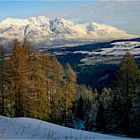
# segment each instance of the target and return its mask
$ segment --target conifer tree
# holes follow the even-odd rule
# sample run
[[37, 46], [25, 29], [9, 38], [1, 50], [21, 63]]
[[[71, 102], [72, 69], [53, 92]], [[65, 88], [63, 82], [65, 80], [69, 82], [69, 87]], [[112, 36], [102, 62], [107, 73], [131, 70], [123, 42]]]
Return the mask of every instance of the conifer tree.
[[27, 58], [27, 70], [28, 68], [27, 77], [26, 86], [27, 90], [26, 88], [27, 92], [26, 95], [24, 97], [26, 103], [23, 105], [24, 111], [24, 116], [29, 117], [34, 117], [34, 115], [32, 114], [34, 114], [33, 110], [34, 112], [34, 109], [30, 109], [34, 106], [32, 98], [33, 86], [31, 81], [32, 77], [31, 79], [32, 75], [32, 67], [35, 56], [35, 52], [36, 53], [34, 49], [33, 50], [32, 46], [30, 42], [28, 42], [25, 38], [24, 41], [22, 45], [23, 48], [25, 52], [25, 54]]
[[123, 94], [128, 98], [132, 94], [135, 92], [137, 84], [137, 80], [139, 79], [139, 70], [135, 60], [134, 59], [132, 55], [128, 52], [127, 52], [120, 64], [118, 69], [117, 74], [116, 83], [117, 87], [121, 92]]
[[64, 96], [62, 88], [63, 85], [62, 84], [64, 75], [64, 71], [62, 65], [58, 62], [56, 58], [52, 58], [52, 75], [53, 87], [54, 87], [51, 95], [51, 99], [52, 115], [52, 120], [56, 120], [56, 122], [58, 118], [59, 122], [61, 118], [63, 111], [62, 113], [62, 108], [64, 108], [63, 96]]
[[64, 118], [64, 122], [67, 126], [70, 125], [72, 124], [69, 124], [69, 120], [71, 122], [72, 119], [71, 112], [72, 114], [71, 110], [74, 97], [76, 86], [76, 75], [75, 73], [69, 64], [66, 64], [65, 76], [64, 87], [63, 92], [64, 90], [64, 104], [65, 102], [64, 111], [64, 116], [63, 114]]
[[73, 121], [75, 124], [80, 126], [83, 122], [83, 128], [79, 128], [82, 129], [88, 130], [92, 131], [90, 130], [95, 130], [96, 117], [97, 113], [97, 104], [96, 100], [97, 94], [94, 92], [93, 91], [90, 87], [86, 87], [85, 85], [76, 85], [76, 92], [74, 96], [73, 107], [73, 113], [72, 111], [73, 115]]
[[47, 95], [47, 92], [46, 77], [43, 63], [44, 59], [42, 59], [42, 54], [37, 52], [32, 52], [29, 57], [29, 71], [28, 78], [29, 82], [28, 91], [28, 100], [32, 101], [28, 103], [27, 110], [32, 117], [44, 120], [48, 120], [49, 119], [50, 111], [49, 103]]
[[[136, 94], [136, 92], [139, 76], [139, 70], [137, 65], [132, 55], [128, 52], [127, 52], [125, 56], [123, 58], [120, 64], [117, 72], [116, 81], [116, 93], [113, 98], [116, 97], [119, 99], [119, 104], [116, 105], [116, 109], [117, 108], [121, 111], [119, 112], [123, 112], [119, 117], [120, 121], [120, 125], [121, 129], [122, 132], [127, 134], [128, 135], [130, 131], [130, 119], [129, 114], [130, 116], [130, 111], [133, 107], [133, 100]], [[114, 100], [113, 104], [115, 104], [116, 101]]]
[[66, 102], [67, 106], [66, 104], [67, 108], [70, 108], [72, 105], [72, 103], [74, 95], [76, 88], [76, 74], [75, 73], [69, 64], [66, 64], [66, 77], [67, 83], [66, 87], [67, 89], [67, 96], [66, 94], [67, 98], [66, 100], [68, 101], [66, 101], [67, 103]]
[[6, 83], [7, 85], [6, 80], [7, 77], [6, 72], [6, 59], [5, 61], [6, 57], [6, 50], [2, 47], [4, 46], [0, 45], [0, 114], [3, 115], [4, 115], [5, 105], [5, 101], [4, 103], [5, 97], [4, 99], [5, 93], [5, 87], [7, 86]]
[[99, 106], [98, 107], [98, 111], [96, 121], [96, 129], [97, 131], [106, 132], [107, 130], [107, 124], [109, 123], [108, 120], [109, 120], [108, 117], [108, 113], [111, 113], [109, 112], [108, 111], [110, 103], [109, 105], [110, 101], [111, 103], [111, 98], [110, 91], [106, 88], [104, 88], [101, 94], [102, 95], [97, 95], [99, 96], [98, 100], [99, 100], [98, 102]]
[[24, 116], [24, 111], [23, 104], [25, 104], [25, 96], [27, 92], [27, 88], [26, 85], [28, 77], [27, 76], [28, 71], [27, 60], [28, 62], [26, 54], [24, 50], [24, 49], [21, 44], [18, 40], [14, 40], [14, 45], [12, 51], [12, 53], [10, 57], [9, 62], [11, 69], [10, 79], [13, 95], [14, 93], [15, 107], [15, 116], [20, 117], [20, 116]]

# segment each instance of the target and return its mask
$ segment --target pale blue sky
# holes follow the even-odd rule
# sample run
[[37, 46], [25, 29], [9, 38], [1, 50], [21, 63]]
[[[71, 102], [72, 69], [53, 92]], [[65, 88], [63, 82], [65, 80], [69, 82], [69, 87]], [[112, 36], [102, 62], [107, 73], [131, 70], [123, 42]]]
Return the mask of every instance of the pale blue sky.
[[26, 18], [30, 16], [35, 16], [44, 15], [50, 17], [48, 18], [62, 17], [68, 19], [69, 19], [75, 22], [95, 22], [107, 24], [118, 27], [119, 28], [127, 31], [128, 33], [140, 35], [140, 0], [62, 0], [64, 1], [56, 0], [44, 0], [46, 1], [37, 0], [35, 1], [31, 0], [19, 1], [21, 0], [14, 1], [10, 0], [12, 1], [0, 1], [0, 21], [4, 19], [9, 17], [18, 18]]

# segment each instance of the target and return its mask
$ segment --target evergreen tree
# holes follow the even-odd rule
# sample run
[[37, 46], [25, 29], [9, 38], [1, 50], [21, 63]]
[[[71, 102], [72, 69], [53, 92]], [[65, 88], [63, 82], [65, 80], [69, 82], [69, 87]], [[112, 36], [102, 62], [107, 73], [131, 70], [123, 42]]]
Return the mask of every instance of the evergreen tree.
[[6, 57], [6, 50], [2, 47], [4, 46], [0, 45], [0, 114], [3, 115], [5, 114], [5, 96], [4, 98], [6, 90], [7, 89], [5, 89], [7, 85], [7, 81], [6, 83], [7, 80], [7, 76], [6, 71], [7, 71], [6, 60], [5, 61]]
[[74, 97], [73, 108], [73, 116], [74, 124], [76, 124], [76, 126], [80, 126], [81, 123], [83, 123], [83, 128], [81, 129], [90, 130], [95, 130], [95, 124], [97, 112], [97, 104], [96, 99], [97, 95], [91, 88], [87, 87], [84, 85], [77, 85], [76, 88], [76, 93]]
[[105, 112], [102, 102], [99, 103], [99, 104], [97, 116], [96, 123], [96, 130], [100, 132], [104, 132], [106, 129], [106, 125]]
[[128, 136], [135, 137], [140, 137], [140, 93], [139, 84], [138, 84], [135, 96], [133, 96], [132, 101], [132, 107], [129, 114], [130, 122], [129, 121], [130, 125], [129, 123], [130, 130]]
[[98, 100], [99, 103], [97, 116], [96, 121], [96, 130], [102, 132], [107, 132], [108, 115], [108, 113], [111, 113], [108, 111], [111, 99], [110, 91], [106, 88], [104, 88], [101, 94], [102, 95], [97, 95], [99, 96], [98, 98], [99, 102]]
[[40, 119], [47, 120], [49, 117], [50, 111], [47, 105], [48, 101], [47, 99], [48, 99], [46, 95], [46, 86], [45, 71], [43, 71], [43, 67], [41, 63], [42, 59], [37, 55], [33, 62], [33, 66], [32, 73], [33, 71], [31, 82], [32, 80], [32, 84], [34, 88], [34, 93], [33, 93], [35, 97], [34, 98], [36, 111], [37, 115], [36, 117]]
[[66, 87], [67, 94], [66, 97], [67, 95], [66, 101], [66, 105], [67, 107], [65, 108], [71, 108], [72, 106], [72, 104], [73, 100], [76, 87], [76, 74], [75, 73], [69, 64], [66, 64], [66, 82], [67, 80]]
[[15, 107], [15, 116], [17, 117], [24, 116], [24, 111], [23, 104], [25, 104], [25, 94], [27, 93], [27, 89], [26, 85], [28, 77], [27, 76], [28, 70], [27, 61], [27, 57], [23, 47], [22, 46], [20, 42], [17, 41], [19, 40], [14, 40], [14, 44], [11, 56], [10, 55], [9, 63], [11, 67], [11, 72], [10, 79], [13, 95], [14, 93]]
[[33, 91], [32, 76], [33, 62], [35, 59], [35, 53], [36, 53], [34, 49], [33, 50], [32, 46], [30, 42], [28, 42], [25, 38], [24, 41], [22, 45], [22, 46], [24, 50], [24, 52], [27, 58], [27, 70], [28, 68], [27, 77], [26, 86], [27, 90], [26, 88], [27, 91], [25, 97], [24, 95], [25, 103], [23, 106], [24, 110], [24, 116], [29, 117], [34, 117], [35, 111], [34, 113], [35, 108], [33, 108], [34, 104], [33, 106], [33, 102], [32, 98], [34, 90]]
[[[115, 109], [114, 112], [119, 113], [115, 111], [116, 110], [117, 110], [121, 113], [118, 119], [120, 120], [118, 124], [120, 127], [122, 132], [127, 134], [128, 136], [130, 132], [130, 112], [133, 107], [133, 100], [136, 94], [136, 92], [139, 76], [139, 70], [137, 65], [132, 55], [128, 52], [127, 52], [125, 56], [123, 58], [120, 64], [117, 72], [116, 81], [116, 86], [115, 90], [116, 90], [113, 98], [115, 99], [113, 103], [112, 102], [112, 107], [113, 107], [115, 103], [116, 105], [114, 109]], [[118, 104], [116, 104], [116, 103], [116, 99], [119, 100]], [[116, 120], [117, 122], [117, 119]]]
[[64, 75], [64, 71], [62, 66], [57, 60], [57, 59], [51, 56], [47, 53], [46, 52], [42, 55], [43, 59], [43, 68], [45, 71], [46, 86], [47, 96], [49, 100], [48, 103], [51, 105], [49, 105], [51, 113], [50, 116], [50, 120], [53, 122], [57, 123], [61, 122], [62, 111], [63, 105], [62, 99], [63, 95], [62, 87], [62, 83]]
[[69, 64], [66, 64], [65, 76], [64, 87], [63, 92], [64, 90], [64, 98], [63, 96], [64, 101], [63, 99], [64, 105], [64, 116], [63, 114], [64, 118], [63, 116], [64, 120], [64, 124], [67, 126], [71, 126], [72, 124], [71, 125], [72, 120], [72, 116], [71, 112], [72, 114], [71, 110], [73, 102], [75, 92], [76, 88], [76, 75], [75, 73]]
[[137, 98], [133, 104], [133, 106], [131, 110], [130, 111], [129, 115], [130, 119], [129, 126], [130, 127], [129, 130], [130, 128], [128, 136], [135, 137], [140, 137], [140, 98]]
[[44, 68], [45, 67], [44, 62], [44, 55], [41, 53], [37, 52], [31, 48], [31, 47], [30, 43], [26, 42], [24, 42], [24, 49], [25, 49], [28, 60], [28, 72], [27, 77], [28, 75], [27, 85], [28, 85], [27, 89], [26, 100], [27, 102], [25, 106], [24, 107], [26, 111], [26, 116], [30, 116], [31, 117], [40, 119], [44, 120], [48, 120], [49, 119], [50, 111], [50, 107], [49, 100], [47, 94], [46, 74], [46, 72]]

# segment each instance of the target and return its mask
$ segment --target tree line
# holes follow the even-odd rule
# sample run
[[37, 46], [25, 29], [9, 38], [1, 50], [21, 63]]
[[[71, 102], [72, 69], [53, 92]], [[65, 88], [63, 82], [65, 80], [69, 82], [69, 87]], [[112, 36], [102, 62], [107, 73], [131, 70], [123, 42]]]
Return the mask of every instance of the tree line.
[[5, 49], [1, 45], [0, 50], [1, 55], [0, 62], [0, 90], [1, 96], [0, 105], [0, 111], [2, 115], [7, 115], [13, 117], [17, 117], [26, 116], [40, 119], [47, 120], [51, 119], [52, 121], [59, 118], [62, 114], [66, 114], [69, 110], [71, 108], [74, 94], [75, 90], [76, 76], [74, 72], [69, 64], [65, 65], [65, 70], [60, 63], [53, 57], [46, 52], [41, 53], [34, 50], [29, 42], [25, 42], [24, 44], [20, 43], [18, 40], [14, 40], [12, 50], [8, 55]]
[[66, 126], [81, 129], [93, 131], [98, 131], [104, 133], [112, 133], [123, 134], [128, 136], [139, 137], [140, 135], [140, 103], [139, 80], [139, 70], [137, 65], [132, 55], [129, 53], [126, 54], [120, 63], [118, 70], [116, 74], [116, 79], [114, 82], [114, 86], [109, 89], [104, 88], [102, 92], [98, 93], [96, 89], [94, 90], [84, 85], [78, 85], [76, 81], [76, 74], [73, 70], [69, 64], [62, 66], [55, 57], [51, 55], [46, 51], [42, 52], [35, 50], [32, 46], [30, 42], [26, 41], [22, 43], [17, 40], [13, 40], [12, 49], [9, 53], [3, 46], [0, 46], [0, 115], [12, 117], [29, 117], [43, 120]]
[[116, 79], [114, 82], [114, 86], [110, 89], [104, 89], [101, 94], [99, 98], [99, 106], [97, 115], [96, 126], [97, 131], [99, 131], [107, 133], [112, 133], [121, 134], [133, 137], [140, 137], [140, 82], [140, 72], [135, 60], [132, 55], [128, 52], [127, 52], [120, 63], [116, 74]]

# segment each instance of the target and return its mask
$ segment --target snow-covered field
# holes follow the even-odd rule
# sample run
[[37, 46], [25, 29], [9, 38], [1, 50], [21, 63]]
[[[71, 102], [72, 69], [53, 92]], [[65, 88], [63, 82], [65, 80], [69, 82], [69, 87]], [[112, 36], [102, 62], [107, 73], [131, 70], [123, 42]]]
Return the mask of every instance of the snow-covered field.
[[124, 139], [122, 140], [128, 139], [133, 140], [130, 138], [120, 137], [108, 135], [91, 132], [87, 132], [85, 131], [72, 129], [46, 122], [34, 119], [28, 118], [8, 118], [0, 116], [0, 139]]
[[78, 51], [73, 53], [77, 53], [86, 54], [89, 56], [81, 60], [81, 62], [85, 63], [87, 65], [93, 65], [100, 62], [108, 63], [112, 63], [117, 62], [118, 64], [118, 60], [120, 60], [126, 53], [128, 50], [135, 58], [139, 58], [140, 56], [140, 42], [132, 41], [122, 41], [118, 42], [112, 43], [111, 42], [110, 47], [107, 48], [103, 48], [91, 51]]
[[140, 54], [140, 42], [136, 42], [132, 41], [133, 42], [129, 41], [121, 41], [123, 42], [119, 42], [111, 43], [111, 47], [109, 48], [104, 48], [100, 49], [100, 51], [97, 50], [96, 52], [96, 50], [91, 52], [89, 51], [77, 51], [73, 53], [79, 53], [91, 55], [114, 55], [118, 56], [119, 55], [123, 55], [128, 51], [130, 51], [133, 55], [137, 55]]

